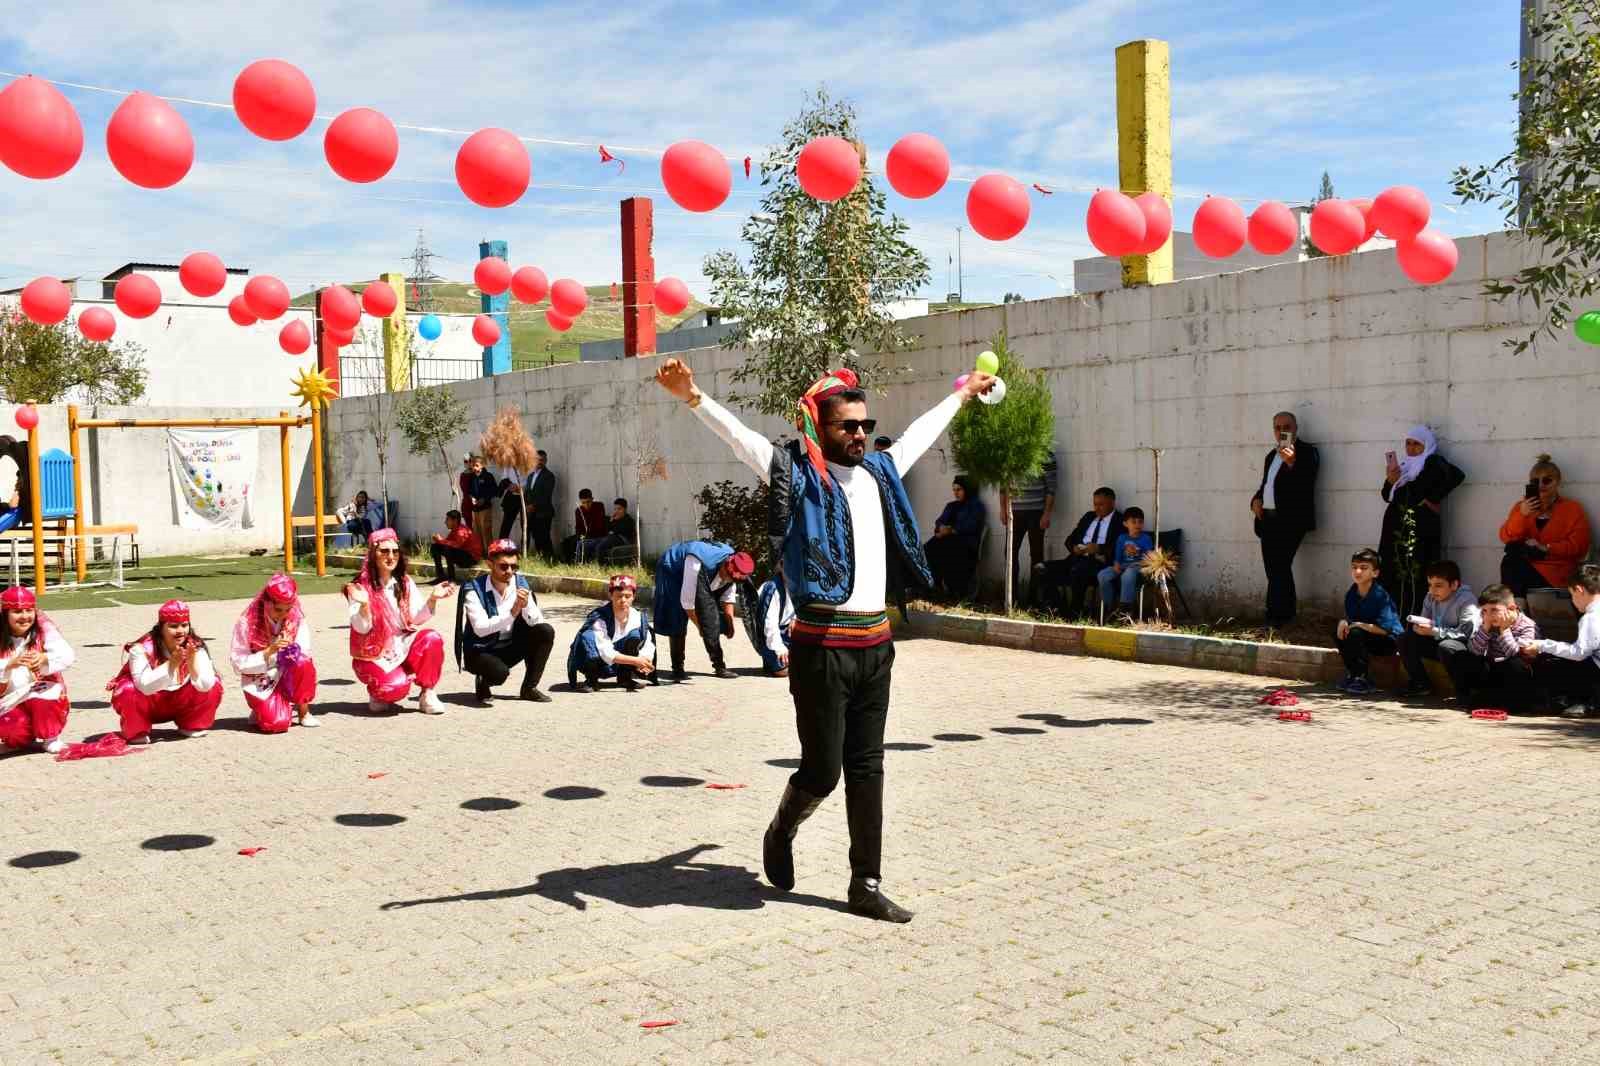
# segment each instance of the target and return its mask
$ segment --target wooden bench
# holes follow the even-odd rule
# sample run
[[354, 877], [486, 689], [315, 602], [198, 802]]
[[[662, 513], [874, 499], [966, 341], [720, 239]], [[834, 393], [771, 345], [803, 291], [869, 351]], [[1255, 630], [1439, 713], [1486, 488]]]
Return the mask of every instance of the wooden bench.
[[319, 535], [325, 538], [347, 534], [344, 522], [335, 513], [324, 514], [322, 529], [319, 534], [316, 528], [316, 520], [314, 516], [295, 516], [290, 519], [296, 541], [305, 538], [311, 538]]
[[[117, 524], [86, 525], [80, 534], [44, 530], [41, 536], [42, 543], [57, 546], [58, 576], [64, 577], [66, 548], [70, 548], [75, 553], [87, 547], [75, 542], [109, 537], [112, 541], [112, 575], [109, 582], [118, 589], [125, 586], [120, 540], [125, 537], [129, 540], [131, 561], [138, 566], [138, 550], [135, 538], [139, 528], [135, 523]], [[19, 555], [17, 549], [19, 543], [33, 544], [33, 530], [15, 528], [0, 534], [0, 541], [8, 544], [10, 551], [10, 575], [13, 586], [20, 584]]]

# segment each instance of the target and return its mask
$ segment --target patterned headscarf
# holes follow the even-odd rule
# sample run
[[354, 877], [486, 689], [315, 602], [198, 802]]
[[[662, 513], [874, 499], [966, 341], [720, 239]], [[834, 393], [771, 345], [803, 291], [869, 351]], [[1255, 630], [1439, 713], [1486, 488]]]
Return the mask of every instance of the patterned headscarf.
[[9, 587], [0, 594], [0, 608], [11, 609], [23, 609], [36, 608], [37, 600], [35, 594], [27, 587], [18, 585]]
[[163, 623], [178, 624], [189, 623], [191, 620], [189, 606], [183, 601], [174, 599], [168, 601], [161, 606], [158, 613], [159, 620]]
[[632, 575], [624, 574], [610, 576], [608, 584], [608, 591], [612, 592], [619, 591], [637, 591], [637, 581]]
[[795, 424], [800, 433], [810, 463], [825, 481], [830, 478], [820, 442], [819, 429], [821, 404], [833, 395], [858, 388], [858, 379], [855, 372], [846, 367], [831, 372], [809, 387], [796, 403], [798, 408]]
[[292, 578], [280, 573], [272, 576], [239, 617], [231, 634], [231, 650], [235, 658], [241, 658], [267, 647], [274, 636], [266, 614], [267, 603], [292, 604], [292, 609], [283, 622], [283, 628], [293, 635], [304, 622], [303, 609], [299, 601], [297, 587]]

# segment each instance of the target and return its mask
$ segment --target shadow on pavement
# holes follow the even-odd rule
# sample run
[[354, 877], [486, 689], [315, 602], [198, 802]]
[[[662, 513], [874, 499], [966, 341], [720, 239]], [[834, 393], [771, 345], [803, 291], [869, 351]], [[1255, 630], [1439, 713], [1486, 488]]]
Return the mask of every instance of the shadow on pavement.
[[78, 860], [82, 856], [78, 852], [62, 850], [46, 850], [18, 856], [8, 861], [9, 866], [20, 869], [35, 869], [63, 865]]
[[504, 797], [481, 797], [468, 800], [459, 805], [463, 809], [482, 812], [500, 811], [514, 809], [522, 806], [522, 802]]
[[209, 846], [215, 843], [215, 837], [197, 834], [171, 834], [149, 838], [140, 845], [142, 849], [156, 851], [179, 851], [192, 850]]
[[347, 813], [334, 816], [334, 821], [340, 825], [352, 827], [386, 827], [404, 823], [407, 819], [403, 816], [385, 813]]
[[605, 795], [604, 790], [586, 786], [558, 786], [545, 791], [543, 795], [547, 798], [558, 800], [577, 800], [597, 798]]

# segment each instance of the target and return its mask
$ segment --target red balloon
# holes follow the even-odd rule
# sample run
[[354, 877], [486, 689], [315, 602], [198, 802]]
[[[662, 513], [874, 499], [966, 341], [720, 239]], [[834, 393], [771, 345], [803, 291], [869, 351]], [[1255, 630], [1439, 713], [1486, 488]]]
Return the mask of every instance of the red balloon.
[[25, 76], [14, 81], [0, 92], [0, 162], [21, 176], [38, 179], [56, 178], [73, 168], [81, 156], [83, 145], [83, 131], [78, 115], [63, 95], [46, 81], [32, 76]]
[[685, 282], [675, 277], [667, 277], [656, 283], [654, 287], [654, 305], [662, 313], [669, 316], [678, 314], [686, 308], [690, 300], [690, 294]]
[[1088, 234], [1094, 247], [1104, 255], [1118, 257], [1132, 254], [1144, 242], [1147, 223], [1145, 214], [1134, 200], [1118, 190], [1102, 189], [1094, 194], [1089, 203], [1086, 218]]
[[248, 280], [243, 292], [245, 302], [252, 315], [257, 319], [271, 321], [282, 315], [289, 306], [291, 301], [289, 290], [282, 281], [272, 275], [261, 275]]
[[562, 278], [553, 283], [549, 294], [552, 308], [559, 315], [568, 319], [575, 319], [585, 311], [588, 300], [587, 294], [582, 285], [570, 278]]
[[1281, 202], [1268, 201], [1260, 204], [1250, 216], [1248, 223], [1248, 237], [1251, 247], [1257, 252], [1264, 255], [1279, 255], [1288, 251], [1299, 238], [1298, 222], [1293, 212]]
[[1377, 232], [1377, 226], [1372, 217], [1372, 209], [1375, 201], [1370, 198], [1361, 198], [1349, 201], [1360, 210], [1365, 221], [1365, 226], [1362, 244], [1372, 239]]
[[1202, 253], [1213, 258], [1225, 258], [1234, 255], [1244, 246], [1247, 230], [1247, 221], [1241, 208], [1233, 200], [1223, 197], [1212, 196], [1207, 198], [1195, 213], [1192, 228], [1194, 242]]
[[512, 279], [512, 271], [503, 259], [491, 256], [479, 260], [474, 271], [474, 282], [483, 293], [493, 296], [502, 294], [510, 287]]
[[1436, 230], [1424, 229], [1411, 240], [1398, 242], [1396, 250], [1397, 258], [1402, 270], [1411, 280], [1424, 285], [1432, 285], [1443, 281], [1449, 277], [1457, 266], [1459, 253], [1455, 242]]
[[1409, 186], [1397, 186], [1385, 190], [1375, 199], [1371, 213], [1372, 220], [1385, 236], [1396, 241], [1405, 241], [1417, 236], [1426, 226], [1430, 217], [1430, 206], [1426, 195], [1419, 189]]
[[662, 157], [661, 172], [663, 183], [671, 199], [681, 207], [691, 212], [706, 212], [716, 209], [725, 201], [731, 189], [732, 174], [727, 161], [714, 147], [698, 141], [681, 141], [670, 146]]
[[180, 284], [191, 295], [202, 298], [214, 296], [225, 286], [227, 275], [225, 265], [217, 256], [206, 252], [195, 252], [188, 255], [181, 261], [179, 271]]
[[33, 322], [43, 325], [51, 325], [62, 322], [68, 316], [73, 297], [65, 284], [53, 277], [39, 277], [28, 283], [22, 290], [20, 301], [23, 314]]
[[331, 169], [345, 180], [358, 183], [369, 183], [384, 177], [392, 168], [398, 156], [399, 143], [396, 128], [387, 117], [373, 109], [362, 107], [347, 110], [335, 118], [324, 135], [324, 155]]
[[807, 143], [798, 156], [796, 170], [800, 185], [811, 197], [826, 202], [833, 202], [848, 196], [857, 186], [861, 177], [861, 161], [858, 149], [850, 142], [838, 137], [817, 137]]
[[159, 284], [146, 275], [134, 273], [125, 276], [118, 281], [114, 289], [114, 298], [118, 309], [131, 318], [142, 319], [153, 315], [161, 306], [162, 296]]
[[502, 333], [501, 328], [497, 321], [488, 314], [479, 314], [474, 319], [471, 329], [471, 334], [475, 342], [484, 347], [491, 347], [499, 341]]
[[886, 162], [887, 177], [892, 187], [903, 196], [913, 199], [927, 198], [940, 191], [948, 179], [950, 168], [949, 154], [940, 141], [925, 133], [911, 133], [898, 140], [889, 152]]
[[77, 323], [80, 333], [87, 339], [94, 342], [105, 342], [115, 334], [116, 326], [115, 317], [103, 307], [92, 307], [85, 310], [79, 315]]
[[273, 141], [284, 141], [296, 137], [308, 128], [315, 114], [316, 96], [310, 80], [296, 67], [280, 59], [265, 59], [250, 63], [236, 78], [232, 96], [235, 112], [243, 125], [259, 137]]
[[561, 315], [552, 308], [546, 311], [545, 315], [547, 323], [552, 330], [564, 333], [572, 327], [573, 319]]
[[1173, 218], [1171, 208], [1166, 199], [1156, 192], [1146, 192], [1133, 199], [1144, 218], [1145, 226], [1144, 238], [1133, 251], [1138, 255], [1150, 255], [1162, 248], [1167, 242], [1172, 230]]
[[240, 294], [232, 298], [228, 305], [228, 312], [231, 320], [238, 326], [247, 327], [255, 324], [258, 320], [257, 316], [251, 311], [244, 295]]
[[29, 404], [18, 408], [15, 414], [15, 421], [19, 428], [30, 432], [37, 427], [40, 417], [36, 406]]
[[303, 354], [310, 347], [311, 341], [310, 331], [305, 322], [295, 319], [285, 324], [279, 332], [279, 346], [287, 353], [293, 355]]
[[534, 266], [525, 266], [516, 270], [511, 279], [511, 290], [516, 300], [528, 304], [536, 304], [545, 298], [549, 290], [549, 283], [544, 271]]
[[325, 327], [324, 336], [338, 347], [343, 347], [352, 343], [354, 339], [354, 329], [338, 329], [331, 326]]
[[385, 318], [391, 315], [398, 305], [398, 299], [392, 287], [384, 281], [374, 281], [365, 288], [361, 296], [362, 307], [368, 315], [377, 318]]
[[1031, 209], [1026, 188], [1005, 174], [991, 173], [979, 178], [969, 191], [966, 207], [967, 216], [976, 233], [992, 241], [1003, 241], [1016, 236], [1026, 226]]
[[481, 206], [495, 208], [507, 206], [521, 197], [528, 187], [531, 176], [531, 161], [525, 147], [517, 137], [503, 129], [485, 128], [471, 135], [461, 146], [456, 157], [455, 172], [459, 187], [468, 199]]
[[180, 181], [193, 165], [195, 149], [193, 136], [181, 116], [165, 101], [144, 92], [136, 92], [127, 98], [113, 113], [106, 132], [107, 151], [113, 165], [125, 179], [144, 188], [157, 189], [170, 187]]
[[1366, 220], [1357, 207], [1348, 201], [1331, 197], [1317, 203], [1312, 211], [1309, 228], [1312, 242], [1319, 249], [1329, 255], [1343, 255], [1354, 251], [1360, 246], [1366, 226]]
[[330, 328], [342, 331], [352, 331], [360, 320], [362, 311], [360, 301], [349, 289], [342, 285], [335, 285], [323, 290], [321, 302], [321, 314]]

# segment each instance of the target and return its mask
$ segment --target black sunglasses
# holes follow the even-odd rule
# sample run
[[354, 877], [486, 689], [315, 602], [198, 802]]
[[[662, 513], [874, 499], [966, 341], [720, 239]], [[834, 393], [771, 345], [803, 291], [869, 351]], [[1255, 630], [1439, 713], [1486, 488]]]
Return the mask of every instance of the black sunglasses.
[[825, 422], [825, 425], [839, 426], [845, 431], [846, 435], [853, 436], [859, 433], [870, 435], [875, 431], [877, 420], [870, 418], [866, 419], [844, 419]]
[[1546, 485], [1556, 484], [1557, 480], [1554, 476], [1545, 476], [1535, 479], [1539, 484]]

